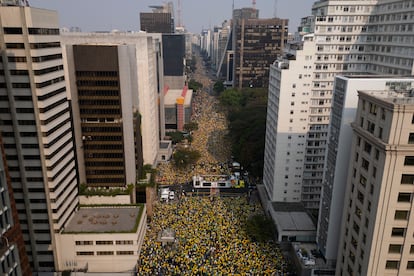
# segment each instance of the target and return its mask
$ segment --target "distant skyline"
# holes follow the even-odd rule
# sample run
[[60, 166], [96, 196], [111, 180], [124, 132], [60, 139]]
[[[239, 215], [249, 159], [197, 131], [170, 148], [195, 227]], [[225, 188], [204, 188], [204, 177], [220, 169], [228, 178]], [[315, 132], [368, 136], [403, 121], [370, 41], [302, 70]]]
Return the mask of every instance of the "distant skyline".
[[[58, 11], [60, 24], [61, 27], [80, 27], [82, 31], [86, 32], [95, 31], [108, 31], [116, 29], [123, 31], [138, 31], [140, 27], [139, 12], [151, 12], [150, 5], [160, 5], [170, 1], [142, 0], [128, 1], [122, 0], [29, 0], [30, 6]], [[189, 32], [196, 33], [200, 33], [202, 29], [221, 25], [223, 21], [231, 18], [231, 13], [233, 0], [181, 0], [181, 12], [183, 20], [183, 24]], [[278, 4], [276, 13], [277, 17], [289, 19], [289, 32], [295, 32], [301, 18], [311, 14], [311, 6], [316, 1], [308, 0], [277, 0]], [[259, 11], [259, 18], [272, 18], [275, 13], [275, 0], [256, 0], [256, 7]], [[252, 7], [252, 0], [234, 0], [234, 8]], [[176, 15], [178, 8], [178, 0], [173, 0], [174, 7]]]

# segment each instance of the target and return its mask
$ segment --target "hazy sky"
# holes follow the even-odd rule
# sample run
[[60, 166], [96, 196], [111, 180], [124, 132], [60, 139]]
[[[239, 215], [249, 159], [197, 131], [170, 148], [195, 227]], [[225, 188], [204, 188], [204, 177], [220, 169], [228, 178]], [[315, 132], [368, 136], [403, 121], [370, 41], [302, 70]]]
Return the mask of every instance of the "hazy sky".
[[[122, 30], [126, 31], [131, 30], [139, 30], [139, 12], [152, 12], [148, 5], [158, 5], [169, 1], [157, 0], [29, 0], [30, 6], [35, 7], [44, 8], [58, 11], [61, 27], [79, 27], [84, 31], [106, 31], [114, 29]], [[225, 20], [231, 18], [231, 12], [233, 0], [181, 0], [181, 11], [184, 25], [191, 33], [200, 33], [202, 28], [206, 28], [221, 24]], [[277, 0], [277, 17], [289, 19], [290, 32], [294, 32], [300, 20], [300, 18], [311, 14], [311, 7], [314, 0]], [[259, 18], [268, 18], [273, 17], [274, 13], [275, 0], [256, 0], [256, 7], [259, 11]], [[234, 8], [252, 7], [252, 0], [234, 0]], [[176, 13], [178, 6], [178, 0], [173, 0]]]

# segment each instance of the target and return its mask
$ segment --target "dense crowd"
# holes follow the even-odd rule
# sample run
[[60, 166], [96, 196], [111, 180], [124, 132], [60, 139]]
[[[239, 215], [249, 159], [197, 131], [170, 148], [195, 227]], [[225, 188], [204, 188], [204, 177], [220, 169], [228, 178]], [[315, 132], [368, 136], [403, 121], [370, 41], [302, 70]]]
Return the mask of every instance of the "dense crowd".
[[[246, 197], [211, 198], [207, 197], [187, 197], [183, 196], [180, 200], [172, 203], [156, 205], [154, 214], [142, 248], [141, 253], [138, 275], [283, 275], [286, 270], [286, 265], [282, 255], [278, 248], [273, 242], [257, 243], [250, 240], [244, 229], [247, 219], [253, 214], [263, 212], [259, 205], [248, 204]], [[164, 245], [160, 242], [157, 235], [164, 229], [172, 229], [175, 233], [175, 241]]]
[[[263, 212], [260, 205], [256, 202], [249, 201], [247, 196], [221, 198], [217, 197], [194, 197], [183, 194], [180, 198], [168, 203], [155, 202], [153, 215], [142, 247], [138, 269], [138, 275], [283, 275], [286, 270], [286, 263], [278, 247], [271, 241], [264, 243], [253, 242], [247, 235], [245, 230], [246, 220], [253, 214]], [[159, 175], [157, 182], [161, 184], [180, 184], [190, 181], [194, 175], [229, 175], [227, 163], [231, 158], [231, 146], [225, 138], [227, 131], [227, 122], [225, 116], [219, 109], [218, 100], [204, 91], [197, 91], [193, 96], [193, 113], [192, 121], [198, 123], [198, 130], [193, 131], [193, 140], [190, 148], [200, 151], [201, 157], [197, 163], [185, 171], [177, 171], [170, 162], [158, 166]], [[176, 235], [173, 242], [161, 242], [159, 234], [168, 229], [172, 229]], [[201, 81], [205, 86], [207, 82], [204, 76]]]
[[160, 164], [157, 168], [159, 175], [156, 181], [161, 184], [171, 185], [191, 181], [193, 175], [218, 174], [227, 174], [228, 172], [226, 165], [231, 156], [231, 148], [229, 143], [225, 137], [227, 133], [227, 122], [224, 113], [220, 112], [218, 100], [204, 91], [197, 91], [193, 96], [193, 112], [191, 121], [198, 123], [198, 129], [193, 131], [192, 135], [193, 139], [191, 143], [190, 148], [200, 152], [201, 157], [196, 164], [185, 171], [178, 172], [171, 162]]

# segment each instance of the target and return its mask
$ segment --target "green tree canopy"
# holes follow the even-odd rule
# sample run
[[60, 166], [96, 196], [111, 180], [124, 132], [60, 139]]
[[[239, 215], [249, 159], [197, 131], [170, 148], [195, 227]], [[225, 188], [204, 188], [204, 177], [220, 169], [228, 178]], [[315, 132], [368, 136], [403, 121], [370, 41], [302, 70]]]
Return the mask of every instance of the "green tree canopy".
[[248, 88], [240, 91], [235, 89], [227, 89], [219, 97], [221, 103], [227, 110], [227, 115], [229, 122], [229, 136], [232, 143], [232, 154], [252, 175], [261, 177], [263, 173], [265, 135], [266, 121], [267, 97], [267, 91], [263, 89], [252, 89]]
[[275, 239], [274, 238], [275, 228], [272, 220], [264, 215], [259, 214], [255, 215], [254, 215], [248, 219], [245, 226], [246, 230], [246, 232], [250, 237], [253, 240], [259, 242], [264, 242]]
[[219, 81], [215, 82], [215, 83], [213, 87], [214, 93], [215, 91], [218, 95], [219, 94], [225, 90], [225, 89], [224, 85], [222, 81]]
[[193, 130], [198, 130], [198, 123], [194, 122], [190, 122], [185, 124], [184, 125], [184, 129], [188, 132], [195, 131]]
[[170, 137], [171, 137], [172, 142], [175, 144], [179, 143], [180, 142], [184, 139], [184, 136], [182, 132], [176, 131], [174, 132], [167, 132], [166, 135]]
[[199, 82], [198, 82], [193, 79], [191, 79], [188, 83], [188, 88], [194, 91], [197, 91], [203, 87], [203, 85]]
[[201, 156], [201, 155], [197, 150], [185, 149], [177, 149], [173, 155], [174, 166], [180, 169], [184, 169], [188, 167], [188, 166], [196, 163], [197, 161]]

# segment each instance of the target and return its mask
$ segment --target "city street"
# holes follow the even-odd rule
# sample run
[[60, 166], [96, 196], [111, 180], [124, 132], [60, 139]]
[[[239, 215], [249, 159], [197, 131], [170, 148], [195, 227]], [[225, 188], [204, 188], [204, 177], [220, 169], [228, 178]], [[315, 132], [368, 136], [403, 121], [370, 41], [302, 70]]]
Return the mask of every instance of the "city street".
[[220, 111], [217, 99], [209, 93], [212, 89], [213, 83], [207, 75], [200, 56], [197, 56], [197, 69], [194, 75], [195, 80], [203, 84], [203, 88], [194, 94], [194, 108], [193, 121], [198, 123], [199, 129], [193, 132], [194, 139], [190, 147], [197, 150], [201, 153], [201, 157], [197, 164], [186, 171], [178, 171], [170, 164], [164, 164], [158, 168], [160, 172], [161, 187], [168, 187], [176, 193], [174, 199], [155, 202], [153, 215], [150, 220], [139, 260], [138, 275], [282, 275], [286, 273], [287, 267], [285, 260], [279, 248], [273, 241], [255, 242], [246, 232], [246, 225], [249, 218], [256, 215], [264, 215], [256, 192], [245, 189], [230, 188], [221, 190], [212, 196], [209, 189], [193, 189], [191, 181], [193, 175], [206, 175], [229, 174], [228, 162], [231, 158], [231, 146], [225, 138], [227, 131], [227, 124], [225, 115]]

